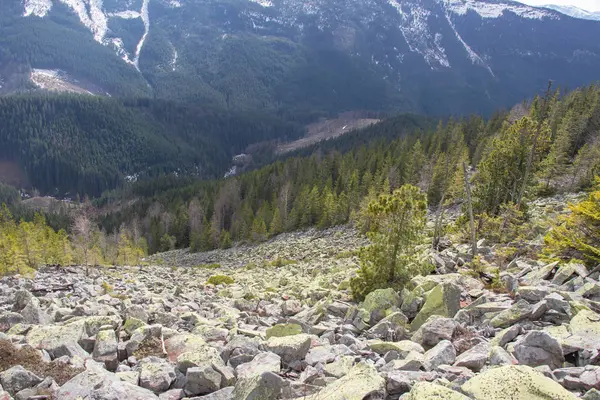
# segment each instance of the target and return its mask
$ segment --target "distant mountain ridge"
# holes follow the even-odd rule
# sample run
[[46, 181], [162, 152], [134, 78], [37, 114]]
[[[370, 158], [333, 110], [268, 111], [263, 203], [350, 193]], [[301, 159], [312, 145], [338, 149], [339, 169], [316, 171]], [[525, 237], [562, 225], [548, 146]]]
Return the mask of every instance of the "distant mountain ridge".
[[555, 10], [574, 18], [585, 19], [589, 20], [600, 21], [600, 11], [592, 12], [574, 6], [570, 6], [554, 5], [550, 4], [542, 6], [542, 7]]
[[517, 2], [493, 0], [129, 0], [8, 0], [8, 8], [0, 18], [0, 69], [5, 92], [32, 85], [28, 78], [29, 69], [58, 70], [113, 96], [153, 97], [238, 110], [264, 110], [287, 114], [336, 113], [352, 110], [386, 110], [438, 114], [488, 113], [500, 106], [509, 106], [545, 87], [549, 79], [568, 87], [580, 86], [600, 79], [600, 42], [600, 23], [566, 16], [554, 10], [527, 6]]

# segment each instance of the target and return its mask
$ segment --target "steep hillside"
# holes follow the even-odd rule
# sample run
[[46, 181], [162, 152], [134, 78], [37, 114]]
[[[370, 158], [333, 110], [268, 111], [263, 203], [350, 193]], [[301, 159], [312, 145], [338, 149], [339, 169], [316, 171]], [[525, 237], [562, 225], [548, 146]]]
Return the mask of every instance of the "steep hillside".
[[0, 162], [14, 169], [20, 167], [21, 178], [18, 182], [46, 193], [99, 195], [105, 190], [114, 188], [125, 180], [129, 181], [164, 173], [173, 173], [208, 178], [220, 177], [225, 173], [232, 157], [254, 142], [286, 137], [293, 139], [302, 134], [302, 129], [292, 124], [284, 123], [274, 118], [231, 113], [209, 108], [187, 107], [163, 101], [145, 100], [124, 101], [98, 97], [67, 95], [17, 96], [0, 97]]
[[233, 109], [281, 109], [295, 113], [307, 113], [314, 110], [332, 112], [355, 110], [398, 110], [440, 114], [472, 112], [489, 113], [499, 106], [510, 106], [535, 92], [551, 78], [559, 85], [574, 87], [600, 79], [596, 66], [600, 58], [600, 23], [571, 17], [548, 9], [534, 8], [510, 1], [432, 0], [312, 0], [308, 2], [295, 0], [252, 1], [244, 0], [188, 0], [184, 1], [142, 0], [125, 3], [93, 0], [8, 0], [7, 9], [0, 18], [0, 60], [13, 66], [2, 74], [2, 80], [18, 85], [28, 68], [60, 70], [78, 80], [86, 81], [113, 95], [149, 96], [212, 104]]

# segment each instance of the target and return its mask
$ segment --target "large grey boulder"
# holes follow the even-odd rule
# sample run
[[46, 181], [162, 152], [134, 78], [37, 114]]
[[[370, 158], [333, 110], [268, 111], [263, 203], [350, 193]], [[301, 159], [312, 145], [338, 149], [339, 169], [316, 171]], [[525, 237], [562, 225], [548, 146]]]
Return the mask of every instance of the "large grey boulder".
[[472, 348], [466, 351], [458, 356], [455, 361], [454, 366], [466, 367], [476, 372], [480, 371], [483, 368], [487, 361], [490, 349], [490, 344], [486, 342], [479, 344]]
[[477, 400], [512, 400], [516, 399], [539, 400], [577, 400], [576, 396], [551, 379], [547, 378], [541, 373], [528, 366], [515, 365], [489, 369], [475, 376], [461, 386], [461, 390], [472, 399]]
[[233, 399], [233, 395], [234, 387], [232, 386], [230, 387], [226, 387], [217, 391], [207, 395], [190, 398], [189, 400], [231, 400]]
[[238, 380], [232, 393], [232, 399], [237, 400], [276, 400], [282, 397], [282, 393], [288, 384], [285, 380], [275, 373], [269, 372], [264, 372], [259, 375], [252, 378]]
[[306, 356], [306, 362], [310, 365], [314, 366], [318, 363], [325, 364], [333, 362], [337, 358], [344, 355], [350, 355], [355, 353], [351, 349], [346, 346], [342, 344], [338, 344], [334, 345], [330, 345], [318, 346], [311, 349]]
[[542, 365], [548, 365], [552, 369], [560, 368], [565, 361], [560, 343], [546, 332], [542, 331], [531, 331], [517, 341], [514, 347], [514, 355], [520, 364], [526, 365], [534, 367]]
[[306, 334], [297, 335], [282, 337], [273, 337], [269, 338], [264, 347], [269, 351], [274, 353], [280, 356], [283, 362], [288, 364], [293, 362], [303, 360], [311, 347], [312, 337]]
[[378, 289], [370, 293], [366, 296], [364, 301], [361, 305], [361, 308], [367, 312], [369, 317], [367, 323], [372, 325], [378, 322], [384, 318], [388, 310], [399, 310], [402, 303], [400, 296], [397, 292], [390, 288], [386, 289]]
[[429, 350], [424, 354], [424, 358], [423, 365], [428, 372], [435, 369], [440, 365], [451, 365], [455, 362], [456, 358], [456, 351], [452, 343], [448, 340], [444, 340], [439, 342], [436, 346]]
[[120, 381], [106, 380], [96, 386], [90, 394], [89, 398], [95, 400], [120, 400], [124, 399], [129, 400], [153, 400], [159, 398], [149, 390], [124, 381]]
[[10, 368], [0, 373], [0, 383], [7, 392], [14, 394], [24, 389], [30, 388], [42, 382], [42, 379], [19, 365]]
[[281, 366], [281, 357], [274, 353], [267, 352], [257, 354], [251, 362], [238, 365], [235, 370], [236, 376], [241, 379], [253, 378], [265, 372], [279, 373]]
[[93, 360], [104, 363], [107, 369], [111, 371], [115, 371], [118, 365], [118, 345], [116, 335], [113, 330], [103, 330], [97, 333], [93, 353]]
[[219, 390], [221, 386], [221, 375], [219, 372], [215, 371], [211, 364], [207, 363], [206, 364], [188, 369], [186, 375], [186, 384], [183, 390], [189, 395], [195, 395], [208, 394]]
[[165, 360], [157, 357], [153, 357], [148, 357], [140, 361], [139, 366], [140, 375], [139, 380], [139, 385], [155, 393], [160, 393], [168, 390], [177, 377], [173, 366]]
[[364, 363], [359, 363], [345, 376], [329, 384], [319, 392], [311, 396], [307, 396], [307, 400], [333, 400], [356, 399], [363, 399], [367, 398], [374, 399], [384, 399], [386, 396], [386, 385], [385, 381], [377, 372], [374, 366]]
[[412, 340], [426, 347], [432, 347], [437, 345], [441, 340], [451, 340], [458, 324], [454, 319], [441, 317], [434, 315], [429, 318], [419, 329], [413, 336]]
[[425, 303], [411, 324], [411, 330], [418, 330], [431, 316], [435, 315], [447, 318], [453, 318], [460, 309], [460, 303], [461, 291], [460, 287], [453, 283], [449, 282], [445, 282], [436, 286], [427, 295]]
[[94, 363], [90, 363], [87, 370], [77, 375], [60, 387], [56, 398], [63, 400], [74, 400], [90, 398], [92, 392], [94, 388], [109, 381], [117, 382], [121, 381], [118, 376], [107, 371], [98, 364]]

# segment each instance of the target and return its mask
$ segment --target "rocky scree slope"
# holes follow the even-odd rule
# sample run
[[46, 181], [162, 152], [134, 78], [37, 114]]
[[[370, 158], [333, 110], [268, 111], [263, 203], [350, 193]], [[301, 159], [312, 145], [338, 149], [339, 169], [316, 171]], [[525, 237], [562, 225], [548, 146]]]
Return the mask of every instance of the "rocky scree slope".
[[[444, 250], [430, 254], [437, 274], [414, 278], [401, 293], [390, 289], [374, 291], [360, 304], [352, 303], [346, 285], [356, 266], [353, 250], [366, 242], [349, 228], [286, 234], [258, 246], [195, 254], [180, 251], [160, 254], [162, 265], [95, 269], [88, 278], [77, 268], [43, 268], [32, 278], [17, 276], [0, 279], [0, 399], [210, 399], [403, 399], [407, 400], [448, 399], [504, 400], [513, 399], [600, 399], [600, 274], [577, 264], [546, 263], [526, 258], [516, 259], [503, 266], [494, 292], [464, 267], [469, 257], [469, 246], [444, 240]], [[535, 204], [533, 214], [543, 218], [547, 209], [560, 210], [565, 201], [546, 200]], [[502, 249], [479, 242], [482, 257], [492, 263]], [[216, 286], [205, 283], [218, 274], [232, 279]]]
[[[208, 102], [235, 109], [275, 109], [343, 111], [388, 109], [439, 114], [491, 112], [497, 108], [511, 106], [543, 88], [549, 79], [569, 87], [585, 85], [600, 78], [598, 71], [600, 22], [571, 17], [549, 9], [532, 7], [511, 1], [481, 0], [240, 0], [133, 0], [126, 2], [106, 0], [9, 0], [1, 29], [2, 36], [13, 39], [0, 42], [8, 62], [49, 70], [61, 70], [77, 79], [94, 83], [112, 95], [145, 95], [179, 100]], [[16, 67], [6, 72], [4, 80], [9, 83], [20, 70]], [[61, 38], [58, 44], [47, 36]]]

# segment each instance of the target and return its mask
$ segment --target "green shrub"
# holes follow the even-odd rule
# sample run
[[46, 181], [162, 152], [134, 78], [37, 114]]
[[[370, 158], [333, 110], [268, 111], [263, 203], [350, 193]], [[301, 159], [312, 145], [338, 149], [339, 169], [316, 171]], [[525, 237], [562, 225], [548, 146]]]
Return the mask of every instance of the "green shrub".
[[216, 286], [219, 285], [223, 284], [228, 285], [235, 283], [234, 279], [228, 276], [224, 275], [213, 275], [208, 278], [207, 283], [207, 284], [211, 284]]

